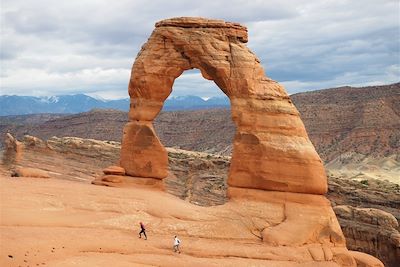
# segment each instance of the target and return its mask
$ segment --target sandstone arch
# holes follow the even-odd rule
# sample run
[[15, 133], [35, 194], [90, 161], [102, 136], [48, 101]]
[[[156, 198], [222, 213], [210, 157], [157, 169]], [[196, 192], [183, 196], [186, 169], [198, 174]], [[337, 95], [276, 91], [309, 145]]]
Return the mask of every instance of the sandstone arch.
[[174, 18], [158, 22], [148, 41], [144, 44], [133, 65], [129, 85], [130, 104], [129, 121], [124, 127], [120, 163], [128, 176], [149, 177], [162, 179], [166, 177], [168, 164], [167, 152], [155, 134], [152, 122], [160, 111], [166, 98], [170, 95], [174, 81], [178, 77], [186, 70], [196, 68], [200, 70], [203, 77], [214, 81], [229, 98], [231, 103], [232, 118], [237, 127], [228, 181], [230, 187], [250, 188], [267, 190], [319, 194], [324, 194], [327, 189], [326, 175], [321, 161], [308, 137], [298, 112], [282, 86], [265, 76], [264, 71], [257, 57], [246, 47], [247, 37], [247, 29], [239, 24], [199, 18]]

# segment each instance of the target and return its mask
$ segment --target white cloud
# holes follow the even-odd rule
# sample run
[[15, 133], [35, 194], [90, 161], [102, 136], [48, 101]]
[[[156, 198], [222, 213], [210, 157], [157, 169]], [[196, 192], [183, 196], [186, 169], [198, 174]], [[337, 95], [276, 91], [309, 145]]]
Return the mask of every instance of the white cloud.
[[[348, 85], [362, 85], [391, 83], [399, 81], [400, 51], [399, 1], [385, 0], [380, 1], [370, 0], [360, 1], [342, 0], [308, 1], [304, 0], [292, 1], [287, 0], [255, 1], [234, 0], [205, 2], [176, 0], [165, 1], [126, 0], [112, 1], [100, 0], [75, 0], [56, 2], [49, 0], [1, 0], [1, 47], [0, 51], [1, 65], [1, 94], [40, 95], [55, 95], [73, 93], [86, 93], [112, 99], [127, 95], [127, 85], [133, 61], [141, 46], [150, 35], [156, 21], [174, 16], [199, 16], [224, 19], [245, 24], [249, 30], [249, 46], [261, 60], [268, 75], [285, 85], [290, 92]], [[203, 79], [199, 73], [185, 72], [174, 84], [173, 95], [195, 94], [205, 97], [221, 94], [212, 82]]]
[[63, 94], [79, 93], [83, 92], [87, 93], [100, 91], [99, 89], [106, 91], [109, 90], [117, 90], [124, 87], [127, 88], [128, 81], [126, 81], [126, 77], [129, 77], [130, 71], [129, 69], [110, 69], [92, 68], [90, 69], [83, 69], [73, 72], [53, 72], [42, 69], [19, 69], [14, 71], [2, 79], [2, 91], [4, 89], [9, 94], [42, 96], [54, 94], [54, 86], [57, 86], [57, 91]]
[[400, 72], [400, 65], [391, 65], [378, 74], [374, 72], [370, 72], [360, 73], [355, 71], [353, 72], [346, 72], [332, 80], [328, 80], [324, 81], [316, 82], [311, 81], [307, 82], [297, 80], [293, 81], [282, 82], [286, 89], [289, 94], [320, 89], [325, 88], [347, 86], [350, 84], [353, 86], [363, 86], [382, 85], [399, 82]]

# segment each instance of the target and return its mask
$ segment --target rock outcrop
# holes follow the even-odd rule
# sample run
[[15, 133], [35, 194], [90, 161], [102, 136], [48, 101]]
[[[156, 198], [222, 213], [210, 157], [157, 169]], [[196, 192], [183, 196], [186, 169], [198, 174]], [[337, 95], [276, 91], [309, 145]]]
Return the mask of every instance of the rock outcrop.
[[63, 153], [70, 153], [82, 156], [94, 158], [100, 158], [104, 160], [111, 160], [115, 159], [115, 154], [119, 153], [120, 147], [120, 143], [112, 141], [102, 141], [91, 139], [85, 139], [74, 137], [63, 137], [61, 138], [53, 136], [48, 140], [46, 142], [46, 146], [51, 150]]
[[15, 138], [9, 133], [7, 133], [3, 142], [4, 150], [2, 160], [3, 165], [4, 165], [9, 168], [14, 166], [13, 165], [15, 164], [21, 159], [23, 151], [23, 144]]
[[186, 70], [197, 68], [205, 79], [213, 80], [224, 93], [230, 98], [232, 118], [237, 127], [233, 147], [233, 152], [228, 182], [230, 186], [234, 187], [316, 194], [324, 194], [327, 190], [326, 175], [321, 161], [308, 137], [298, 112], [283, 87], [266, 76], [258, 58], [247, 47], [247, 29], [239, 24], [199, 18], [174, 18], [158, 22], [154, 31], [139, 53], [133, 66], [129, 86], [130, 104], [129, 120], [124, 129], [121, 153], [121, 165], [129, 176], [150, 177], [162, 179], [167, 177], [168, 154], [155, 133], [152, 122], [160, 111], [166, 98], [170, 95], [174, 81], [178, 77]]
[[19, 167], [12, 171], [11, 176], [14, 177], [23, 177], [42, 178], [50, 178], [49, 174], [47, 171], [35, 168], [21, 167]]
[[[7, 134], [2, 157], [2, 163], [5, 172], [12, 176], [21, 177], [61, 178], [71, 180], [92, 180], [100, 174], [98, 168], [105, 168], [106, 166], [118, 164], [120, 149], [120, 143], [111, 141], [102, 141], [91, 139], [84, 139], [73, 137], [65, 137], [59, 138], [54, 136], [45, 141], [33, 136], [27, 135], [23, 136], [22, 141], [19, 141], [10, 134]], [[111, 168], [107, 168], [106, 173], [120, 175], [124, 173], [122, 167], [114, 166]]]
[[391, 214], [378, 209], [368, 208], [357, 208], [345, 205], [344, 205], [334, 207], [334, 210], [339, 220], [346, 238], [348, 248], [354, 250], [361, 250], [367, 253], [375, 256], [385, 262], [387, 267], [396, 267], [400, 262], [400, 241], [399, 224], [395, 217]]
[[125, 175], [125, 171], [122, 167], [116, 166], [110, 166], [106, 168], [103, 171], [104, 174], [107, 175]]

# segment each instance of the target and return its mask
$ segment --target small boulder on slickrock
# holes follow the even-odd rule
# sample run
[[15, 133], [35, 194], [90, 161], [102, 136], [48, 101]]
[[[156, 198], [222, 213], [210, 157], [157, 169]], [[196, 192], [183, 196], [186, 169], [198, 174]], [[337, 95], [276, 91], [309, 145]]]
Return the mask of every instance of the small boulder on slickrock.
[[46, 147], [46, 143], [42, 140], [41, 139], [34, 136], [26, 135], [24, 135], [23, 142], [23, 144], [27, 147], [45, 148]]
[[108, 167], [104, 169], [103, 168], [103, 173], [106, 175], [123, 175], [121, 176], [125, 175], [125, 169], [119, 166], [110, 166]]
[[105, 182], [114, 183], [122, 183], [124, 181], [124, 177], [122, 177], [118, 175], [105, 175], [101, 177], [101, 181]]
[[12, 171], [11, 176], [14, 177], [23, 177], [42, 178], [50, 178], [50, 176], [47, 171], [41, 170], [42, 169], [23, 167], [19, 167]]

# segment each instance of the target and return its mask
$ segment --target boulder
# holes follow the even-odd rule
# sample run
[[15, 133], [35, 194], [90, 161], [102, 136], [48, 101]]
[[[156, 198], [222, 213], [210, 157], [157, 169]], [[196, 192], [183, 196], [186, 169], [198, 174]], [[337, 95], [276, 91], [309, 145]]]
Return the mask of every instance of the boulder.
[[125, 169], [119, 166], [110, 166], [108, 167], [104, 169], [103, 168], [103, 173], [107, 175], [123, 175], [121, 176], [125, 175]]
[[50, 176], [47, 171], [41, 170], [42, 169], [23, 167], [19, 167], [12, 171], [11, 176], [14, 177], [23, 177], [42, 178], [50, 178]]
[[149, 189], [154, 189], [158, 191], [164, 190], [164, 185], [162, 180], [155, 178], [150, 178], [134, 177], [122, 175], [104, 175], [95, 178], [91, 183], [95, 185], [98, 185], [114, 187], [143, 187]]
[[8, 167], [12, 167], [12, 166], [20, 161], [22, 157], [24, 145], [10, 134], [11, 133], [7, 133], [3, 142], [3, 146], [4, 148], [2, 160], [4, 165]]
[[22, 143], [27, 147], [45, 148], [46, 147], [46, 143], [44, 141], [37, 137], [29, 135], [24, 135]]

